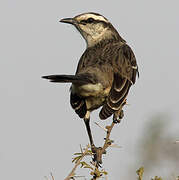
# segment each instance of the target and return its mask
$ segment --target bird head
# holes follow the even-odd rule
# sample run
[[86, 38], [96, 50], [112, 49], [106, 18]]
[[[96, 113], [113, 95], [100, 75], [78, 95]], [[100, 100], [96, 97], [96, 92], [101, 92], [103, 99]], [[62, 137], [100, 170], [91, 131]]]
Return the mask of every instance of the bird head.
[[103, 16], [99, 14], [95, 13], [84, 13], [71, 18], [65, 18], [60, 20], [60, 22], [67, 23], [74, 25], [84, 38], [86, 40], [88, 48], [89, 47], [94, 46], [102, 40], [109, 39], [116, 36], [117, 37], [119, 36], [117, 32], [110, 22]]

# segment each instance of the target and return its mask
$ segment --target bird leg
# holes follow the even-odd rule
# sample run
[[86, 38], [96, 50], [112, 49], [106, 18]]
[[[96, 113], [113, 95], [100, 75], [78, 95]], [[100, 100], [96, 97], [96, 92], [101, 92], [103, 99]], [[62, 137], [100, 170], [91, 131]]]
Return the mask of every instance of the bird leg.
[[113, 122], [116, 123], [120, 123], [121, 119], [123, 118], [124, 114], [123, 110], [119, 109], [121, 110], [116, 111], [113, 116]]
[[90, 126], [89, 121], [90, 123], [90, 118], [84, 118], [84, 120], [86, 128], [90, 142], [91, 147], [93, 150], [94, 146], [95, 148], [93, 139]]
[[100, 152], [102, 148], [100, 147], [96, 147], [94, 144], [94, 143], [91, 131], [90, 124], [90, 119], [89, 112], [87, 112], [87, 114], [85, 116], [84, 120], [86, 128], [90, 142], [91, 148], [91, 150], [94, 155], [93, 161], [97, 163], [97, 167], [98, 165], [99, 167], [102, 162], [102, 154]]

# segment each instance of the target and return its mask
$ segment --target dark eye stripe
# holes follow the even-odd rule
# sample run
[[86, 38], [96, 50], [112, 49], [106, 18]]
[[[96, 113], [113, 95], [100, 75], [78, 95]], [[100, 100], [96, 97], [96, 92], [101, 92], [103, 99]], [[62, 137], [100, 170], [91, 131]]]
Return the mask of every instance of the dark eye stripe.
[[94, 22], [95, 20], [93, 18], [89, 18], [86, 20], [81, 20], [80, 23], [85, 25], [85, 24], [89, 23], [89, 24]]
[[80, 24], [87, 25], [85, 24], [90, 24], [94, 23], [92, 24], [102, 23], [104, 27], [110, 26], [108, 25], [111, 24], [104, 21], [98, 20], [96, 20], [92, 18], [88, 18], [87, 20], [82, 20], [81, 19]]

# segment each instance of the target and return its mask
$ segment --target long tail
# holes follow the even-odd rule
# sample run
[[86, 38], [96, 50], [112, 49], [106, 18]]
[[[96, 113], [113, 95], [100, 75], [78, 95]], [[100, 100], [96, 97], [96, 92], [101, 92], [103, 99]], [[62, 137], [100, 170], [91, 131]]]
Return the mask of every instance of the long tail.
[[61, 83], [77, 83], [82, 84], [93, 83], [93, 82], [89, 77], [84, 74], [80, 74], [82, 75], [54, 75], [42, 76], [42, 78], [50, 80], [50, 82]]

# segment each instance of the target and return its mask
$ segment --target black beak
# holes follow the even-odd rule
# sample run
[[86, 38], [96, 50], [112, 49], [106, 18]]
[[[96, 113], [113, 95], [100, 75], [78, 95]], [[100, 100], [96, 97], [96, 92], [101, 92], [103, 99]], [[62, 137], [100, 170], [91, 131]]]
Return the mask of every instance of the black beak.
[[76, 22], [74, 19], [75, 18], [66, 18], [62, 19], [58, 22], [66, 23], [74, 25]]

